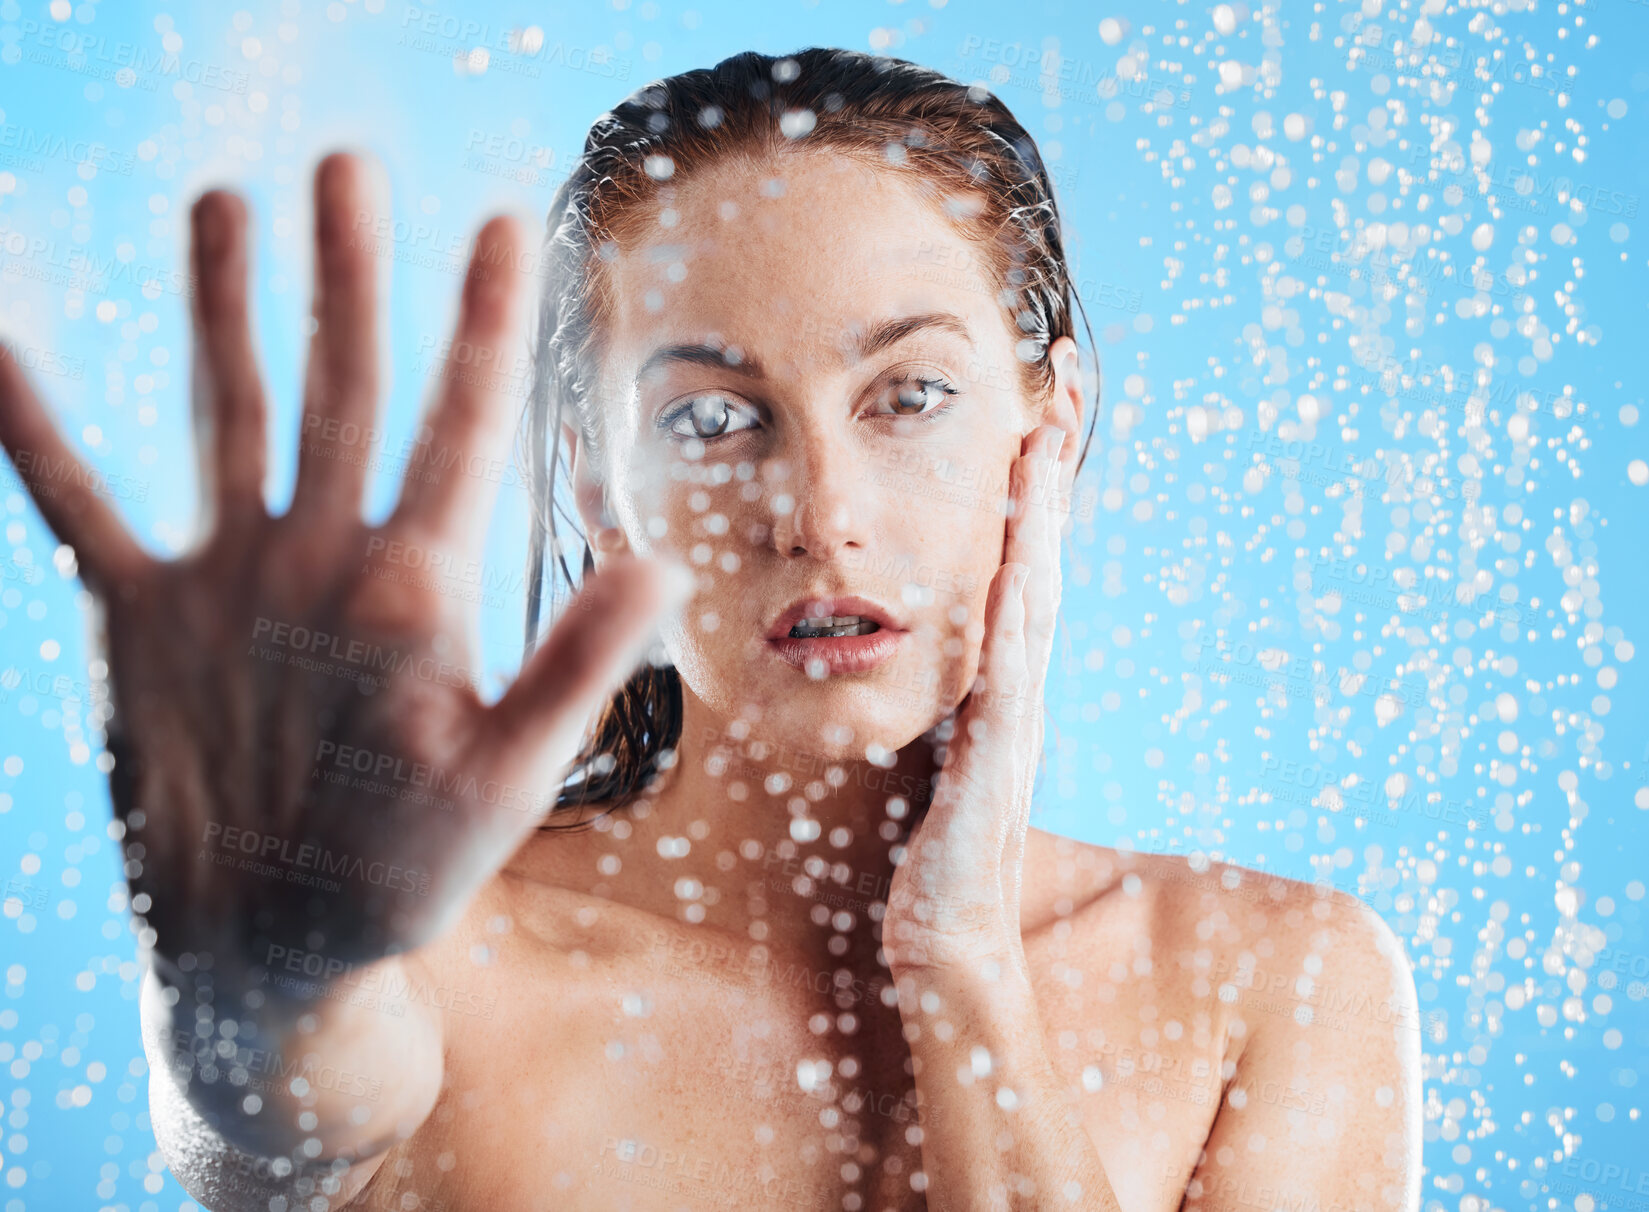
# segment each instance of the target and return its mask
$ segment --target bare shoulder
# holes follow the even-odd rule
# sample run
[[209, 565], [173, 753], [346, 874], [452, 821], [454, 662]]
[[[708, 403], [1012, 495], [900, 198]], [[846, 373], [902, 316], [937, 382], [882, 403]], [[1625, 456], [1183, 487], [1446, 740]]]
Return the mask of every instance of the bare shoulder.
[[1028, 937], [1058, 921], [1070, 922], [1069, 943], [1113, 949], [1119, 938], [1147, 940], [1157, 968], [1181, 969], [1198, 996], [1211, 996], [1238, 1014], [1248, 1028], [1262, 1032], [1275, 1023], [1331, 1023], [1346, 1035], [1385, 1037], [1393, 1028], [1418, 1032], [1419, 1022], [1412, 976], [1400, 942], [1378, 913], [1354, 896], [1329, 888], [1234, 865], [1184, 856], [1122, 851], [1032, 829], [1026, 845], [1023, 919]]
[[[1186, 1041], [1207, 1040], [1219, 1075], [1218, 1109], [1199, 1150], [1167, 1179], [1191, 1207], [1232, 1207], [1269, 1188], [1277, 1206], [1419, 1208], [1421, 1167], [1421, 1028], [1413, 979], [1400, 942], [1378, 914], [1355, 897], [1321, 886], [1214, 861], [1112, 850], [1033, 830], [1027, 841], [1022, 912], [1027, 955], [1056, 978], [1076, 969], [1102, 977], [1105, 997], [1083, 1010], [1127, 1033], [1146, 1021], [1179, 1020]], [[1287, 1178], [1279, 1182], [1278, 1150], [1285, 1150]]]

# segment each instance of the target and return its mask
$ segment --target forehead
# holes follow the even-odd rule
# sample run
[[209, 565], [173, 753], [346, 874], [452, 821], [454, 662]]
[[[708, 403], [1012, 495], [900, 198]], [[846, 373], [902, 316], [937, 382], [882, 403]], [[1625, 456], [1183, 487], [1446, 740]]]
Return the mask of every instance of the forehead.
[[[763, 361], [792, 366], [831, 354], [844, 333], [893, 316], [942, 311], [961, 316], [974, 328], [1004, 325], [985, 246], [964, 235], [933, 198], [902, 177], [909, 169], [882, 169], [846, 155], [809, 151], [760, 160], [734, 159], [702, 170], [672, 189], [628, 233], [606, 271], [611, 275], [605, 348], [609, 370], [622, 380], [660, 343], [718, 338], [764, 354]], [[972, 198], [957, 197], [956, 206], [975, 204]]]

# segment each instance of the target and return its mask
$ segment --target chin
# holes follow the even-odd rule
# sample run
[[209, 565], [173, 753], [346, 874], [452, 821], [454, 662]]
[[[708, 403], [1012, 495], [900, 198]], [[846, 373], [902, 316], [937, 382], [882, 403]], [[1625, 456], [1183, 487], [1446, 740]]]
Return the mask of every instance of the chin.
[[944, 715], [946, 710], [930, 697], [920, 701], [892, 698], [869, 681], [850, 683], [834, 680], [794, 690], [777, 698], [764, 718], [764, 734], [776, 740], [782, 735], [786, 743], [813, 751], [828, 761], [865, 761], [868, 746], [874, 743], [894, 754], [929, 731]]
[[[760, 722], [752, 727], [750, 735], [826, 762], [864, 761], [867, 747], [872, 741], [895, 753], [919, 738], [947, 715], [962, 697], [962, 670], [936, 668], [924, 662], [896, 660], [869, 672], [812, 678], [765, 653], [723, 654], [668, 644], [685, 687], [715, 716], [729, 721], [744, 717], [750, 705], [760, 709]], [[728, 669], [740, 669], [745, 676], [728, 678]]]

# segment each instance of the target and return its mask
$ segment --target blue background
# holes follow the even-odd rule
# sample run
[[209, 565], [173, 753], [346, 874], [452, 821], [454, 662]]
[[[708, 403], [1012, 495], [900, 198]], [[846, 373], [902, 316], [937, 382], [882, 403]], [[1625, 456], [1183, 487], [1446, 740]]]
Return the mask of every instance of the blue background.
[[[167, 7], [0, 1], [0, 327], [35, 365], [35, 382], [151, 549], [179, 550], [196, 510], [187, 414], [186, 207], [204, 187], [236, 187], [254, 212], [258, 338], [279, 434], [295, 434], [308, 296], [311, 169], [327, 149], [364, 147], [385, 166], [395, 210], [386, 422], [392, 447], [409, 434], [452, 317], [464, 244], [488, 213], [509, 208], [537, 225], [590, 120], [643, 82], [751, 48], [777, 53], [816, 43], [884, 51], [992, 85], [1042, 144], [1056, 181], [1104, 375], [1104, 412], [1083, 479], [1090, 506], [1071, 534], [1039, 826], [1104, 844], [1209, 855], [1354, 891], [1383, 913], [1412, 956], [1425, 1024], [1427, 1209], [1636, 1207], [1647, 1189], [1638, 1083], [1649, 1046], [1643, 861], [1649, 763], [1634, 648], [1645, 616], [1643, 384], [1647, 75], [1638, 65], [1649, 9], [1626, 0], [1477, 9], [1452, 4], [1088, 5], [1054, 2], [453, 4], [446, 10], [388, 0]], [[154, 1150], [135, 1002], [140, 974], [97, 755], [80, 587], [53, 564], [54, 543], [8, 468], [0, 476], [0, 970], [0, 1206], [20, 1209], [194, 1208]], [[507, 490], [487, 550], [487, 664], [499, 684], [519, 660], [524, 497]], [[293, 441], [272, 447], [276, 505], [291, 491]], [[373, 511], [388, 509], [394, 478], [378, 477]]]

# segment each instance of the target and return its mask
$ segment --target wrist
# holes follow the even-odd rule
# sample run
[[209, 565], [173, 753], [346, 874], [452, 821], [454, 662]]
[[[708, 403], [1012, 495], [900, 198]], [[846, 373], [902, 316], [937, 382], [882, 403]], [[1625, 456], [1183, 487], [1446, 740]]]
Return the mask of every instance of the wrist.
[[1023, 966], [1023, 943], [1015, 924], [1009, 924], [1000, 912], [973, 912], [965, 923], [954, 919], [941, 924], [930, 919], [925, 902], [911, 912], [886, 914], [882, 923], [882, 948], [892, 975], [928, 976], [934, 979], [995, 979], [1001, 974]]
[[251, 962], [233, 953], [203, 965], [201, 953], [183, 962], [150, 951], [152, 1018], [156, 1058], [165, 1060], [182, 1095], [242, 1149], [283, 1154], [308, 1137], [320, 1141], [326, 1156], [365, 1156], [394, 1142], [396, 1122], [421, 1120], [434, 1105], [444, 1073], [442, 1012], [432, 1002], [406, 997], [408, 982], [400, 955], [313, 978], [283, 971], [280, 962]]
[[908, 976], [935, 981], [982, 980], [989, 983], [1025, 969], [1023, 941], [1016, 923], [1009, 923], [1001, 912], [974, 912], [966, 923], [928, 921], [918, 905], [915, 912], [885, 914], [882, 924], [881, 937], [886, 962], [893, 977]]
[[[147, 960], [160, 984], [174, 1024], [192, 1030], [204, 1017], [212, 1023], [235, 1022], [235, 1039], [250, 1046], [279, 1050], [295, 1036], [308, 1036], [321, 1026], [351, 1020], [371, 1008], [401, 1018], [405, 1011], [381, 992], [404, 987], [398, 955], [359, 965], [320, 962], [324, 957], [276, 946], [255, 957], [229, 946], [216, 953], [194, 952], [175, 957], [151, 950]], [[376, 996], [362, 996], [362, 988]]]
[[931, 992], [948, 1001], [988, 1004], [996, 1002], [1018, 1002], [1031, 994], [1029, 971], [1020, 940], [1014, 939], [987, 947], [929, 949], [921, 960], [908, 956], [902, 961], [889, 963], [890, 976], [900, 992], [903, 1007], [907, 992], [915, 997]]

